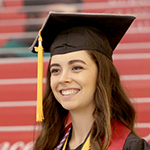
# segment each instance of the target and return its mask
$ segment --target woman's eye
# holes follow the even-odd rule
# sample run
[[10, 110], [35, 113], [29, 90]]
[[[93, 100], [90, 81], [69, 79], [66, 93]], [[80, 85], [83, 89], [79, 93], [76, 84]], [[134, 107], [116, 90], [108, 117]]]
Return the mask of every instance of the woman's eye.
[[61, 71], [58, 69], [51, 69], [50, 73], [53, 74], [57, 74]]
[[84, 68], [80, 66], [76, 66], [72, 68], [74, 69], [72, 70], [80, 70]]

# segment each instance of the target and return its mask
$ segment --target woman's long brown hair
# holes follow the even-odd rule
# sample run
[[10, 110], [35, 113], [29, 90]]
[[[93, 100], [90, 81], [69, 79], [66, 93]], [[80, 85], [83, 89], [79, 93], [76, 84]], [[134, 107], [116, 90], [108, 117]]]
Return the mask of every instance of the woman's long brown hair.
[[[120, 79], [117, 71], [111, 60], [99, 52], [92, 50], [88, 51], [88, 53], [97, 65], [98, 69], [97, 86], [96, 88], [94, 102], [95, 100], [96, 107], [93, 113], [93, 116], [95, 120], [92, 126], [91, 133], [91, 146], [92, 150], [106, 150], [109, 146], [112, 134], [111, 126], [112, 120], [118, 120], [124, 124], [134, 133], [135, 133], [134, 129], [135, 111], [132, 104], [129, 99], [126, 95], [121, 85]], [[65, 130], [65, 126], [68, 118], [68, 110], [66, 110], [58, 103], [53, 94], [50, 85], [50, 69], [48, 66], [47, 75], [47, 79], [46, 88], [44, 96], [43, 103], [44, 119], [42, 123], [42, 129], [39, 136], [36, 141], [34, 148], [34, 150], [53, 150], [57, 146], [64, 135]], [[103, 139], [105, 141], [102, 143]]]
[[[135, 110], [132, 104], [129, 99], [125, 93], [121, 84], [119, 75], [115, 67], [110, 59], [109, 59], [104, 55], [96, 51], [88, 51], [88, 52], [97, 65], [98, 69], [97, 85], [95, 93], [95, 98], [94, 98], [96, 105], [95, 111], [94, 111], [93, 115], [95, 119], [95, 121], [93, 124], [91, 134], [91, 148], [94, 150], [103, 149], [101, 150], [106, 150], [108, 147], [110, 143], [111, 137], [112, 136], [111, 123], [113, 124], [113, 120], [117, 120], [121, 122], [129, 128], [132, 132], [136, 134], [134, 130], [135, 112]], [[103, 145], [102, 143], [103, 139], [105, 139]]]

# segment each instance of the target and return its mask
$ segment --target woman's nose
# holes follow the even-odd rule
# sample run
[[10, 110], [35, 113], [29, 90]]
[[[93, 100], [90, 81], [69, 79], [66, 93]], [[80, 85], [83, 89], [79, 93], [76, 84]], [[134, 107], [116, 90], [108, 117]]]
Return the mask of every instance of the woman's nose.
[[60, 74], [59, 82], [62, 83], [68, 83], [72, 81], [72, 79], [68, 71], [63, 71], [61, 75]]

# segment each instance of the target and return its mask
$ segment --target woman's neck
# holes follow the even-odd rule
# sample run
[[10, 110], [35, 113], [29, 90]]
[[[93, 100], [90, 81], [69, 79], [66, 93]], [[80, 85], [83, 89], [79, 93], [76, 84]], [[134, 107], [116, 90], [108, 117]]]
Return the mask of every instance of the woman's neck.
[[70, 112], [72, 124], [72, 133], [71, 138], [69, 143], [69, 147], [72, 149], [74, 149], [82, 143], [83, 143], [91, 129], [92, 125], [94, 121], [93, 114], [92, 116], [93, 111], [87, 111], [83, 110], [85, 111]]

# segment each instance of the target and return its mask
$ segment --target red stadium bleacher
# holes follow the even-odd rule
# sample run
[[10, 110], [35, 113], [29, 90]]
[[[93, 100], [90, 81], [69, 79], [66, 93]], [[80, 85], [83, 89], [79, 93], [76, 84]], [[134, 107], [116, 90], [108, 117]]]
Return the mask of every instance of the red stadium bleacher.
[[[132, 0], [132, 3], [127, 0], [122, 1], [120, 0], [83, 0], [82, 12], [89, 12], [112, 13], [136, 14], [137, 18], [114, 52], [113, 61], [117, 69], [121, 76], [121, 81], [123, 86], [134, 105], [136, 109], [137, 113], [135, 128], [139, 135], [150, 143], [150, 73], [150, 5], [150, 0]], [[31, 150], [33, 146], [33, 141], [37, 138], [39, 124], [35, 123], [36, 104], [37, 64], [37, 58], [31, 57], [9, 58], [0, 58], [0, 103], [0, 150], [15, 150], [19, 149], [24, 150]], [[12, 35], [17, 36], [18, 33], [24, 33], [24, 24], [27, 19], [25, 13], [21, 13], [19, 10], [24, 7], [22, 0], [4, 0], [4, 5], [2, 11], [0, 11], [0, 28], [0, 55], [5, 53], [4, 49], [2, 47], [9, 39]], [[44, 87], [45, 85], [46, 70], [49, 58], [45, 57], [44, 60]], [[14, 20], [17, 21], [18, 25], [14, 25]], [[12, 11], [8, 8], [17, 8]], [[32, 38], [34, 38], [34, 34], [31, 34]], [[9, 52], [13, 49], [9, 48]]]

